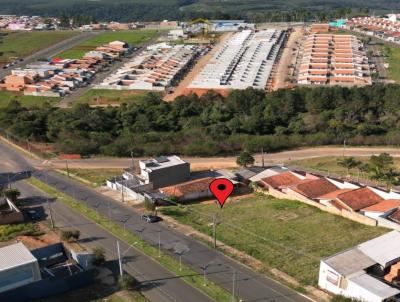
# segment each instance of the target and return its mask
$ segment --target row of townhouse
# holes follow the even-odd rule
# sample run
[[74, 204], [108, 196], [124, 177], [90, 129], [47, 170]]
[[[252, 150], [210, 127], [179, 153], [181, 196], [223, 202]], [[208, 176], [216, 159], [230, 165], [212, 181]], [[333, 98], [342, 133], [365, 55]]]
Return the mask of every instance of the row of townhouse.
[[178, 84], [182, 80], [184, 76], [196, 62], [198, 58], [206, 53], [208, 48], [200, 46], [190, 45], [170, 45], [166, 43], [159, 43], [150, 46], [114, 73], [105, 79], [98, 85], [94, 88], [105, 89], [128, 90], [140, 90], [163, 91]]
[[259, 31], [249, 30], [244, 30], [233, 34], [221, 47], [204, 67], [187, 88], [188, 92], [200, 94], [212, 89], [225, 94], [232, 89], [244, 89], [251, 87], [258, 89], [265, 89], [271, 76], [274, 65], [278, 59], [278, 55], [286, 38], [286, 32], [278, 29], [268, 29]]
[[345, 86], [362, 85], [368, 85], [372, 83], [368, 61], [363, 45], [354, 35], [314, 34], [309, 35], [304, 43], [303, 54], [298, 76], [298, 83], [306, 85], [341, 85]]
[[124, 42], [114, 41], [88, 52], [80, 59], [70, 59], [54, 58], [48, 62], [39, 62], [28, 64], [25, 68], [15, 69], [11, 71], [11, 75], [6, 76], [0, 83], [0, 90], [15, 91], [19, 91], [27, 95], [57, 97], [64, 96], [73, 90], [90, 82], [96, 73], [112, 62], [130, 51], [129, 45]]
[[362, 32], [366, 34], [371, 36], [375, 36], [390, 42], [400, 43], [400, 21], [397, 21], [397, 18], [392, 19], [390, 18], [384, 18], [376, 17], [370, 16], [372, 17], [361, 17], [349, 19], [346, 24], [347, 28]]
[[6, 15], [0, 15], [0, 29], [15, 30], [43, 30], [56, 29], [59, 21], [55, 18], [46, 18], [39, 16], [28, 16]]
[[287, 170], [274, 171], [267, 177], [262, 177], [256, 180], [256, 182], [264, 193], [280, 198], [292, 199], [300, 201], [319, 208], [322, 210], [345, 217], [364, 224], [376, 226], [377, 225], [393, 229], [400, 230], [400, 193], [392, 191], [387, 191], [377, 188], [334, 178], [330, 178], [301, 171], [291, 170]]

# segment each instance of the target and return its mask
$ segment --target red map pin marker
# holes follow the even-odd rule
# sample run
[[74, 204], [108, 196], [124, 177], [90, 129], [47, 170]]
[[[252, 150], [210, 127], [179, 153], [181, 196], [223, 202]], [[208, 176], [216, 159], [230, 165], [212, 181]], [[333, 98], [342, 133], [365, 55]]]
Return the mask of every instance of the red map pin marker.
[[221, 207], [222, 208], [224, 204], [228, 197], [232, 194], [233, 190], [233, 183], [229, 180], [225, 178], [220, 178], [213, 180], [210, 184], [209, 188], [213, 195], [215, 196], [219, 203]]

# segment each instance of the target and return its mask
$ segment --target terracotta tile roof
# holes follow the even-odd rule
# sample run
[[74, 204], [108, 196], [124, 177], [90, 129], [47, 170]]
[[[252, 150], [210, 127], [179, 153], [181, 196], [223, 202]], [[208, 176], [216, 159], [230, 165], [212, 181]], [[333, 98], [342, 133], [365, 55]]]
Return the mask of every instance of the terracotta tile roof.
[[339, 202], [340, 201], [334, 200], [330, 202], [331, 205], [340, 210], [346, 210], [348, 209]]
[[362, 187], [364, 188], [357, 189], [337, 195], [337, 199], [345, 204], [353, 210], [358, 211], [364, 208], [371, 206], [385, 200], [382, 198], [367, 187]]
[[315, 198], [321, 195], [335, 191], [339, 188], [326, 179], [324, 178], [319, 178], [321, 179], [311, 180], [305, 183], [299, 184], [294, 190], [297, 192], [310, 198]]
[[391, 199], [393, 200], [385, 200], [381, 202], [363, 209], [362, 208], [363, 211], [378, 212], [385, 212], [400, 207], [400, 200], [395, 200]]
[[339, 195], [343, 193], [348, 192], [353, 190], [355, 189], [340, 189], [318, 196], [317, 199], [334, 199]]
[[294, 175], [293, 173], [289, 172], [286, 172], [268, 177], [261, 180], [264, 183], [274, 188], [285, 187], [295, 185], [301, 183], [302, 179]]
[[178, 197], [182, 197], [187, 194], [195, 192], [200, 192], [207, 191], [209, 188], [210, 183], [215, 179], [212, 177], [206, 177], [208, 178], [204, 178], [198, 179], [172, 186], [161, 188], [160, 191], [168, 195]]
[[392, 220], [400, 224], [400, 209], [399, 209], [391, 215], [388, 217]]

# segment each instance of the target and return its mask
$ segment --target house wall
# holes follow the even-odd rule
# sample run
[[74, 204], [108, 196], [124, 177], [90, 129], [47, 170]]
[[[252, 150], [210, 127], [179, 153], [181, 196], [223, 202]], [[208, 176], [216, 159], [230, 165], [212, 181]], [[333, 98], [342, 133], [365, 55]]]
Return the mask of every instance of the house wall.
[[369, 291], [365, 288], [362, 287], [355, 283], [353, 283], [350, 279], [348, 282], [348, 287], [347, 291], [345, 295], [346, 296], [350, 298], [354, 298], [360, 300], [360, 301], [377, 302], [381, 302], [384, 300]]
[[[342, 276], [324, 262], [322, 260], [320, 263], [319, 279], [318, 282], [319, 287], [337, 295], [344, 295], [344, 294], [346, 290], [345, 288], [340, 288], [340, 284], [342, 283], [343, 285], [342, 279], [344, 279]], [[335, 279], [337, 280], [336, 284], [334, 283]]]
[[173, 185], [183, 182], [187, 181], [190, 177], [190, 167], [189, 163], [183, 163], [181, 164], [161, 169], [154, 170], [148, 174], [149, 178], [149, 181], [153, 183], [154, 190], [156, 189]]
[[377, 220], [377, 225], [383, 227], [389, 228], [391, 229], [400, 231], [400, 224], [394, 222], [387, 219], [383, 217], [378, 217]]
[[186, 201], [197, 200], [202, 198], [211, 197], [212, 195], [212, 194], [209, 189], [205, 191], [199, 191], [186, 194], [182, 197], [178, 199], [181, 201]]
[[2, 292], [13, 289], [18, 287], [23, 286], [36, 281], [41, 280], [41, 276], [38, 263], [37, 261], [23, 265], [5, 270], [0, 273], [0, 292]]

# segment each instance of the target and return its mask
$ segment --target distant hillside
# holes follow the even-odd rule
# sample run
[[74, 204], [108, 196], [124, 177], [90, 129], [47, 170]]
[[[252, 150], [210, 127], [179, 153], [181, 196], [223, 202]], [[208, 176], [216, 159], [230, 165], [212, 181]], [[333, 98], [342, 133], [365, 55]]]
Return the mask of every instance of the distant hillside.
[[[309, 19], [315, 18], [334, 17], [335, 15], [344, 13], [343, 9], [351, 7], [354, 13], [361, 11], [367, 14], [367, 8], [371, 12], [379, 13], [400, 10], [400, 0], [371, 0], [367, 1], [353, 0], [72, 0], [68, 1], [62, 0], [0, 0], [0, 14], [17, 14], [58, 16], [63, 12], [71, 16], [84, 15], [89, 15], [97, 20], [113, 20], [122, 21], [143, 20], [188, 19], [200, 16], [211, 18], [243, 18], [250, 19], [256, 17], [261, 21], [265, 19], [270, 20], [273, 12], [276, 19], [291, 19], [300, 17], [293, 12], [302, 11]], [[324, 11], [326, 15], [317, 14], [316, 11]]]

